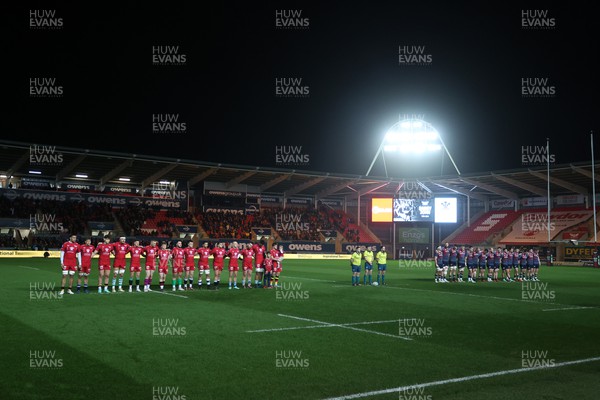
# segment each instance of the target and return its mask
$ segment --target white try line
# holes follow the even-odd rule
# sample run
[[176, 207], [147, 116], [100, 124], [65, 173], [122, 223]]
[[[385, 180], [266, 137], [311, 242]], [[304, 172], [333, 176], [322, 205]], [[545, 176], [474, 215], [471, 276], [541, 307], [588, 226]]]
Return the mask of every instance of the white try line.
[[554, 363], [553, 365], [548, 365], [500, 371], [477, 375], [468, 376], [424, 383], [380, 390], [353, 394], [327, 398], [326, 400], [342, 400], [362, 398], [367, 397], [398, 392], [399, 393], [409, 390], [417, 389], [448, 384], [488, 378], [512, 374], [555, 368], [566, 366], [586, 363], [600, 361], [600, 357], [589, 358], [558, 363]]
[[595, 309], [598, 307], [584, 306], [575, 306], [573, 307], [556, 308], [552, 309], [544, 309], [541, 311], [557, 311], [570, 310], [589, 309]]
[[333, 324], [323, 325], [324, 324], [318, 325], [313, 325], [293, 327], [279, 328], [268, 329], [252, 330], [246, 331], [246, 333], [255, 333], [268, 332], [281, 331], [294, 330], [307, 329], [324, 328], [328, 328], [340, 326], [351, 326], [360, 325], [379, 324], [390, 323], [395, 322], [393, 323], [398, 323], [398, 319], [394, 320], [370, 321], [362, 322], [346, 323], [337, 325]]
[[38, 271], [41, 269], [32, 267], [26, 266], [18, 266], [16, 267], [30, 269], [34, 270], [38, 270]]
[[288, 315], [282, 314], [277, 314], [278, 316], [300, 320], [319, 324], [324, 325], [328, 325], [333, 327], [337, 327], [351, 330], [369, 333], [390, 337], [397, 339], [410, 340], [408, 341], [414, 340], [408, 337], [404, 337], [370, 330], [358, 328], [352, 326], [348, 326], [340, 324], [335, 324], [316, 320]]
[[185, 299], [189, 298], [186, 296], [175, 294], [169, 293], [166, 291], [161, 292], [161, 291], [152, 290], [152, 291], [148, 293], [154, 293], [159, 294], [172, 296], [182, 298], [187, 298]]

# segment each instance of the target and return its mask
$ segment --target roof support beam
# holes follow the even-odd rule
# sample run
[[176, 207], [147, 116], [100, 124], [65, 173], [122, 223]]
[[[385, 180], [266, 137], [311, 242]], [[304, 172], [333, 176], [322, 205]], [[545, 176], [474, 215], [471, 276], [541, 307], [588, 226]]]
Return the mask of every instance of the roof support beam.
[[494, 178], [529, 192], [537, 195], [541, 197], [547, 197], [547, 192], [543, 189], [536, 186], [521, 182], [509, 177], [492, 173], [491, 174]]
[[225, 183], [225, 188], [230, 188], [235, 185], [240, 183], [257, 173], [257, 171], [249, 171], [247, 172], [242, 174], [236, 177]]
[[600, 182], [600, 178], [599, 174], [592, 174], [592, 172], [582, 168], [574, 166], [572, 164], [570, 165], [572, 170], [591, 179], [593, 176], [596, 181]]
[[260, 188], [261, 191], [265, 191], [274, 186], [282, 182], [292, 176], [290, 175], [292, 174], [283, 174], [261, 185]]
[[203, 181], [211, 175], [215, 173], [217, 170], [217, 168], [210, 168], [205, 171], [194, 177], [188, 180], [188, 187], [190, 187], [194, 185], [199, 182]]
[[60, 180], [75, 169], [87, 156], [86, 154], [82, 154], [77, 157], [59, 171], [57, 172], [56, 177], [56, 181]]
[[178, 166], [178, 164], [174, 163], [173, 164], [169, 164], [163, 168], [153, 174], [144, 180], [141, 184], [141, 191], [143, 192], [145, 188], [153, 183], [154, 183], [172, 170]]
[[[550, 176], [549, 179], [550, 183], [560, 186], [569, 190], [576, 193], [583, 195], [587, 195], [588, 193], [587, 189], [578, 185], [571, 183], [561, 179]], [[535, 171], [529, 170], [530, 174], [543, 180], [548, 183], [548, 177], [546, 174]]]
[[100, 179], [100, 186], [103, 186], [112, 179], [120, 173], [125, 169], [133, 164], [133, 159], [129, 159], [124, 161], [120, 164], [108, 172], [103, 176]]
[[488, 191], [495, 194], [502, 196], [509, 199], [516, 200], [519, 198], [517, 194], [513, 192], [503, 189], [497, 187], [489, 184], [480, 182], [472, 179], [464, 178], [460, 178], [460, 180], [466, 183], [471, 184]]
[[310, 187], [315, 185], [326, 179], [326, 177], [317, 177], [294, 187], [284, 192], [284, 195], [287, 197], [294, 195], [303, 191]]
[[456, 193], [460, 194], [476, 199], [480, 200], [485, 202], [489, 200], [489, 196], [478, 193], [475, 193], [471, 191], [452, 185], [451, 184], [441, 183], [434, 181], [429, 181], [438, 186]]

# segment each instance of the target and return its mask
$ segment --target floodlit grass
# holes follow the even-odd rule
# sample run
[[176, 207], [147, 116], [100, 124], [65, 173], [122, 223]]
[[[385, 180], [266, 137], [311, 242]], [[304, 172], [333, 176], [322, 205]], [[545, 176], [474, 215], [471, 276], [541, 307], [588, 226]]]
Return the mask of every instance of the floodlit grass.
[[[286, 260], [280, 290], [254, 289], [228, 290], [223, 278], [220, 291], [171, 292], [157, 293], [96, 294], [97, 271], [95, 259], [89, 294], [56, 296], [61, 281], [58, 259], [0, 259], [3, 281], [0, 318], [2, 345], [0, 392], [5, 399], [239, 399], [315, 399], [339, 396], [529, 367], [547, 367], [568, 361], [600, 357], [600, 345], [597, 337], [600, 330], [600, 270], [576, 267], [541, 267], [541, 283], [524, 287], [521, 283], [433, 283], [433, 267], [389, 261], [385, 286], [351, 286], [349, 261]], [[377, 399], [593, 399], [600, 393], [600, 360], [580, 364], [536, 370], [371, 396]]]

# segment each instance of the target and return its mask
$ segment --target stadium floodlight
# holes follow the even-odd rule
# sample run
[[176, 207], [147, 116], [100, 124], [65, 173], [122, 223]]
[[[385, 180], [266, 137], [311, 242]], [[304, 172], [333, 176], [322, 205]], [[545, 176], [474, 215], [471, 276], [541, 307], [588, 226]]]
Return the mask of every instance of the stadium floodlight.
[[88, 175], [86, 174], [76, 174], [75, 177], [78, 178], [88, 178]]
[[120, 181], [127, 182], [131, 181], [130, 180], [130, 178], [121, 177], [117, 179]]
[[33, 174], [40, 175], [43, 173], [41, 171], [31, 170], [27, 172], [29, 172], [29, 174]]
[[[377, 158], [385, 152], [389, 153], [412, 154], [421, 154], [441, 151], [443, 147], [459, 176], [460, 172], [450, 153], [444, 143], [442, 138], [439, 133], [430, 123], [418, 118], [407, 118], [399, 121], [390, 127], [384, 136], [384, 138], [366, 174], [368, 176]], [[385, 157], [383, 157], [384, 167], [387, 175], [387, 167], [385, 163]]]
[[171, 183], [170, 181], [162, 180], [158, 182], [161, 184], [166, 185]]

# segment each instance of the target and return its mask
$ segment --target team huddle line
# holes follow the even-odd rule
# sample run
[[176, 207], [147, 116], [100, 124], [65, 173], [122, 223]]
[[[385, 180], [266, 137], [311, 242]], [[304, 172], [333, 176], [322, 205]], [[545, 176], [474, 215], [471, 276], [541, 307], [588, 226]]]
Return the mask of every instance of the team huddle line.
[[[74, 275], [78, 271], [77, 286], [77, 293], [81, 292], [83, 280], [83, 293], [89, 293], [88, 282], [94, 255], [98, 255], [98, 293], [109, 293], [109, 282], [111, 270], [111, 255], [113, 258], [112, 293], [123, 292], [123, 280], [127, 264], [125, 256], [130, 255], [130, 263], [129, 292], [140, 292], [140, 276], [142, 268], [142, 257], [144, 257], [145, 278], [143, 292], [152, 292], [151, 286], [155, 270], [159, 272], [159, 290], [163, 292], [170, 267], [172, 275], [172, 291], [194, 290], [194, 277], [196, 266], [195, 256], [199, 254], [198, 265], [198, 289], [202, 289], [204, 276], [207, 289], [218, 290], [226, 258], [228, 258], [228, 279], [229, 289], [239, 289], [237, 282], [240, 259], [242, 263], [242, 288], [278, 288], [279, 278], [282, 271], [283, 247], [274, 243], [271, 250], [267, 252], [264, 242], [241, 244], [233, 241], [227, 250], [224, 243], [218, 243], [211, 249], [206, 241], [201, 247], [195, 248], [193, 242], [189, 241], [186, 247], [182, 247], [182, 240], [177, 241], [172, 249], [167, 249], [167, 242], [163, 241], [159, 248], [157, 240], [152, 240], [148, 246], [141, 247], [138, 239], [129, 245], [124, 237], [120, 237], [118, 242], [112, 244], [109, 236], [105, 236], [103, 243], [93, 246], [90, 239], [86, 239], [83, 244], [78, 244], [76, 235], [72, 235], [62, 246], [60, 254], [62, 276], [60, 296], [65, 293], [65, 285], [68, 279], [67, 294], [75, 294], [72, 290]], [[214, 278], [211, 283], [209, 256], [213, 257]], [[255, 269], [254, 284], [252, 286], [252, 273]]]

